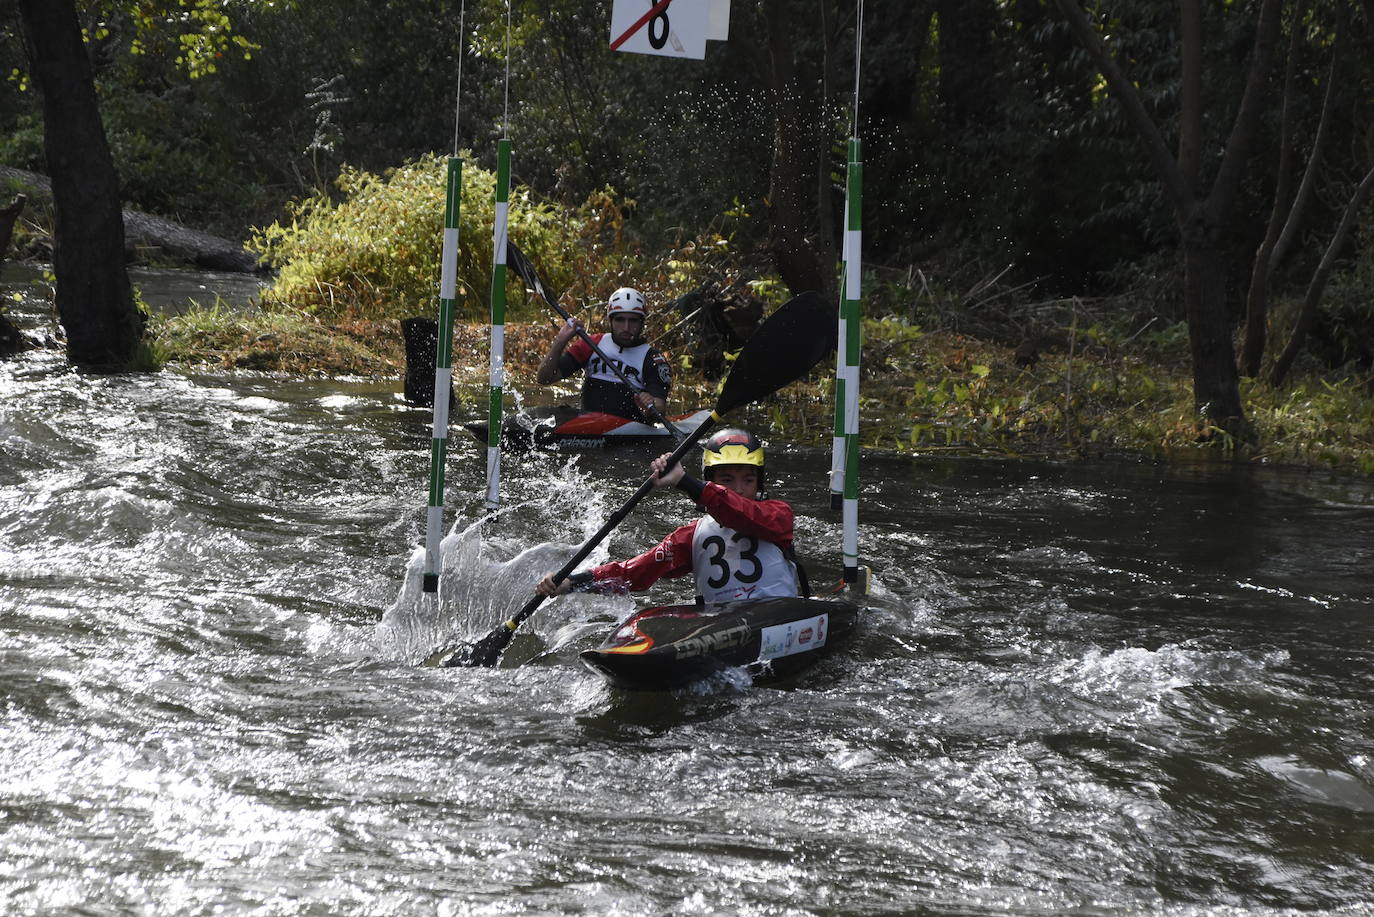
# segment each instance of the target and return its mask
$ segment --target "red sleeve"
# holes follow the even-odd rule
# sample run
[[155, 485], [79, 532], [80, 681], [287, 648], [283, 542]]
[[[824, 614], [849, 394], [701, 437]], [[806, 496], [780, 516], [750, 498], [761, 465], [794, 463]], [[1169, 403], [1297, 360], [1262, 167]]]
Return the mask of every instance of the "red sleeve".
[[[586, 365], [593, 354], [591, 347], [580, 337], [575, 337], [564, 351], [564, 355], [572, 357], [579, 367]], [[602, 334], [590, 336], [599, 345]]]
[[691, 546], [696, 525], [696, 521], [675, 530], [653, 548], [629, 560], [600, 565], [592, 569], [596, 592], [634, 592], [646, 590], [662, 578], [676, 578], [692, 572]]
[[785, 550], [792, 544], [794, 537], [794, 514], [789, 504], [781, 500], [756, 500], [746, 499], [721, 485], [707, 482], [702, 493], [701, 504], [706, 511], [722, 525], [776, 544]]

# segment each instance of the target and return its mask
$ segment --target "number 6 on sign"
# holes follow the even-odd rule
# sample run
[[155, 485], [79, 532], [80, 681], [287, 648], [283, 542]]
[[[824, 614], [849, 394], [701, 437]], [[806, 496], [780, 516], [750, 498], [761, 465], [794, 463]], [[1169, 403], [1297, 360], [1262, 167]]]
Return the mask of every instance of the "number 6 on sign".
[[703, 59], [710, 25], [711, 0], [613, 0], [610, 48], [614, 50], [682, 58]]

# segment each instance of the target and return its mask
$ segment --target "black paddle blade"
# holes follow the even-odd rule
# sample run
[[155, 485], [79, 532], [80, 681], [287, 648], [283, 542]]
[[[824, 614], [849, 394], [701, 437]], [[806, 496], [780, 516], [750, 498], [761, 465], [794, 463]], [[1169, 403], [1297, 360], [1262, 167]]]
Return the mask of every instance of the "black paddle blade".
[[493, 631], [474, 644], [458, 648], [455, 652], [441, 663], [441, 667], [496, 667], [502, 653], [512, 640], [514, 632], [503, 623], [498, 629]]
[[722, 414], [736, 407], [762, 398], [803, 377], [834, 349], [837, 335], [838, 305], [825, 300], [818, 292], [807, 291], [787, 302], [766, 319], [748, 340], [734, 361], [717, 402], [716, 413]]
[[549, 304], [555, 303], [558, 299], [545, 286], [531, 262], [508, 236], [507, 243], [507, 266], [516, 272], [528, 288], [534, 292], [540, 299]]

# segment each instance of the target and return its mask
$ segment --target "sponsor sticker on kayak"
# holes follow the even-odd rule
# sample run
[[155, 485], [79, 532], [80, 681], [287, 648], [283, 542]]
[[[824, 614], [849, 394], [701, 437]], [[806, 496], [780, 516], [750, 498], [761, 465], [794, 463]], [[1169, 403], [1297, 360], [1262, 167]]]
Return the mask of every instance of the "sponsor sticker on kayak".
[[767, 627], [762, 630], [762, 636], [759, 660], [764, 661], [818, 649], [825, 645], [828, 628], [828, 612], [799, 621]]

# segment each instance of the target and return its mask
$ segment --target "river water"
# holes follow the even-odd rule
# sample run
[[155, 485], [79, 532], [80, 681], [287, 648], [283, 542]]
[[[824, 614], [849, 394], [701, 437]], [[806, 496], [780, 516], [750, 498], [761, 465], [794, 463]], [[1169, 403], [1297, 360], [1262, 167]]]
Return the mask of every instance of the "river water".
[[[440, 669], [420, 663], [452, 639], [484, 634], [627, 496], [643, 477], [645, 454], [506, 460], [503, 512], [483, 520], [484, 458], [475, 443], [454, 441], [443, 602], [418, 593], [430, 419], [398, 400], [399, 384], [183, 374], [94, 376], [70, 370], [56, 352], [37, 351], [0, 363], [0, 729], [0, 912], [7, 914], [470, 914], [707, 915], [1367, 913], [1374, 898], [1374, 489], [1370, 482], [1260, 468], [1045, 463], [865, 455], [861, 547], [876, 583], [861, 635], [806, 675], [776, 688], [727, 677], [674, 695], [615, 693], [575, 661], [634, 602], [578, 595], [546, 604], [498, 670]], [[816, 582], [834, 578], [840, 531], [824, 490], [827, 455], [771, 445], [770, 475], [797, 510], [801, 552]], [[679, 494], [646, 499], [594, 558], [625, 555], [649, 544], [689, 512]], [[664, 583], [640, 602], [684, 597]]]

